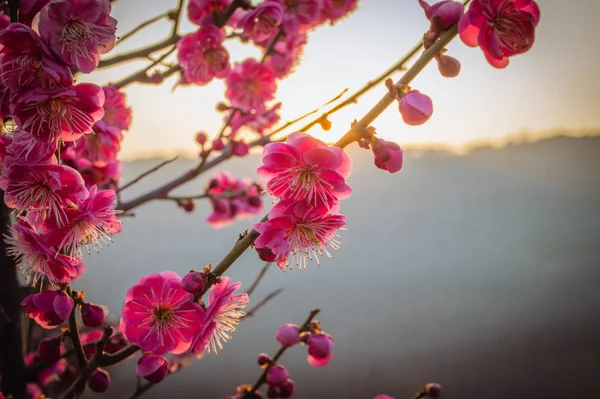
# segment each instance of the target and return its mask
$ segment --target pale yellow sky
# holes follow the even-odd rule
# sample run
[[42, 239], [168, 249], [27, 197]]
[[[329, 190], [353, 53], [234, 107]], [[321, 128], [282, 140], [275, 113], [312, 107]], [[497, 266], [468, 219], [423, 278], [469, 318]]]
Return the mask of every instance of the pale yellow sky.
[[[507, 70], [496, 70], [488, 65], [479, 50], [468, 48], [456, 39], [449, 47], [449, 53], [462, 61], [462, 72], [457, 79], [443, 79], [433, 63], [413, 82], [413, 87], [429, 95], [434, 101], [434, 115], [428, 123], [419, 127], [404, 126], [395, 106], [388, 109], [375, 123], [379, 136], [405, 144], [446, 144], [459, 147], [475, 140], [497, 140], [508, 134], [559, 129], [600, 129], [600, 78], [600, 56], [594, 43], [600, 34], [597, 18], [600, 13], [600, 0], [540, 0], [542, 15], [534, 48], [527, 54], [513, 58]], [[280, 82], [277, 99], [283, 103], [282, 123], [303, 114], [348, 88], [353, 91], [386, 69], [412, 47], [428, 26], [416, 0], [359, 0], [359, 10], [333, 27], [325, 26], [311, 33], [302, 61], [294, 75]], [[172, 78], [160, 86], [133, 85], [125, 90], [134, 112], [132, 128], [126, 135], [122, 152], [124, 159], [164, 152], [195, 153], [194, 133], [202, 129], [213, 135], [218, 132], [223, 118], [214, 110], [215, 103], [223, 99], [224, 85], [220, 80], [203, 87], [193, 86], [170, 91], [176, 79]], [[176, 0], [160, 1], [128, 0], [115, 3], [112, 15], [119, 20], [118, 31], [121, 35], [142, 21], [176, 5]], [[385, 93], [382, 85], [366, 95], [357, 103], [332, 116], [333, 128], [327, 133], [315, 127], [309, 132], [325, 140], [334, 140], [344, 133], [353, 119], [361, 117]], [[115, 54], [162, 39], [169, 34], [170, 25], [161, 22], [116, 47], [111, 54]], [[85, 79], [102, 85], [144, 66], [145, 62], [134, 62], [120, 67], [97, 71]], [[233, 61], [259, 55], [255, 48], [232, 41], [229, 48]], [[195, 28], [186, 19], [181, 32], [190, 32]]]

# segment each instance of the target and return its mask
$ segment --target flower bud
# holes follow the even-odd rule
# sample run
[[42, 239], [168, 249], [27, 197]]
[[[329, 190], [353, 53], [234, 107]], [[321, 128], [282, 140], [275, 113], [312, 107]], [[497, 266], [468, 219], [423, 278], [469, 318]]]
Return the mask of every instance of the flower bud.
[[257, 363], [261, 366], [263, 366], [270, 363], [272, 360], [270, 356], [264, 353], [262, 353], [258, 356], [257, 361]]
[[265, 248], [255, 248], [256, 251], [260, 259], [266, 262], [273, 262], [276, 260], [276, 256], [272, 251], [272, 250], [267, 247], [263, 247]]
[[464, 5], [459, 2], [451, 0], [443, 0], [431, 6], [426, 2], [422, 0], [419, 0], [420, 5], [424, 10], [427, 18], [431, 24], [430, 30], [436, 34], [440, 34], [447, 30], [450, 26], [459, 21], [464, 12]]
[[269, 385], [279, 387], [283, 386], [289, 378], [289, 374], [284, 366], [278, 364], [271, 367], [267, 372], [266, 381]]
[[223, 112], [227, 111], [232, 108], [228, 105], [222, 102], [220, 102], [216, 104], [216, 107], [215, 107], [218, 112]]
[[109, 374], [105, 369], [98, 369], [94, 370], [90, 376], [88, 383], [89, 388], [93, 391], [99, 393], [105, 392], [109, 388], [111, 380]]
[[262, 206], [262, 200], [260, 196], [249, 196], [247, 197], [248, 203], [249, 205], [255, 208], [258, 208]]
[[284, 346], [289, 347], [294, 345], [300, 341], [300, 331], [297, 325], [293, 324], [282, 324], [279, 328], [276, 334], [276, 338], [279, 343]]
[[295, 386], [294, 382], [290, 379], [288, 379], [286, 383], [280, 388], [280, 398], [288, 398], [292, 397], [295, 390]]
[[181, 284], [184, 290], [192, 294], [196, 294], [200, 293], [203, 289], [205, 285], [206, 281], [206, 275], [201, 272], [192, 271], [183, 276]]
[[334, 341], [332, 337], [324, 333], [314, 333], [308, 340], [308, 354], [309, 352], [308, 360], [309, 364], [314, 367], [322, 367], [329, 363], [332, 356], [332, 352], [334, 347]]
[[279, 398], [280, 396], [280, 390], [278, 387], [271, 385], [270, 387], [269, 385], [267, 392], [267, 396], [270, 398]]
[[461, 68], [461, 64], [456, 58], [442, 54], [439, 54], [436, 58], [438, 65], [438, 69], [440, 73], [443, 77], [449, 78], [453, 78], [457, 76], [460, 72]]
[[202, 146], [205, 144], [208, 138], [208, 135], [204, 132], [198, 132], [195, 138], [196, 142]]
[[232, 148], [232, 154], [236, 156], [242, 157], [249, 154], [249, 147], [247, 143], [243, 141], [236, 141], [232, 140], [231, 142]]
[[429, 383], [425, 385], [425, 391], [427, 396], [433, 398], [437, 398], [441, 397], [442, 390], [442, 386], [440, 384], [434, 383]]
[[433, 106], [431, 98], [423, 94], [416, 90], [412, 90], [405, 94], [400, 100], [399, 109], [404, 122], [409, 125], [414, 126], [420, 125], [426, 122], [431, 116], [433, 112]]
[[139, 359], [136, 370], [137, 374], [152, 383], [156, 383], [161, 382], [165, 378], [168, 373], [168, 368], [169, 364], [166, 358], [150, 354], [146, 354]]
[[164, 81], [164, 77], [162, 73], [158, 71], [157, 71], [152, 74], [149, 77], [150, 82], [154, 84], [159, 84], [163, 82]]
[[216, 151], [221, 151], [224, 149], [225, 145], [222, 139], [220, 138], [218, 138], [214, 140], [212, 144], [212, 149]]
[[84, 303], [81, 307], [81, 315], [83, 324], [89, 327], [96, 327], [101, 326], [104, 322], [106, 313], [104, 308], [98, 305], [88, 303]]
[[67, 320], [74, 306], [73, 300], [64, 291], [56, 290], [47, 290], [39, 293], [30, 295], [23, 300], [21, 304], [24, 308], [24, 312], [31, 318], [35, 320], [40, 326], [46, 329], [52, 329]]
[[330, 130], [332, 126], [332, 122], [326, 117], [321, 117], [318, 122], [321, 127], [324, 131], [328, 131]]
[[60, 335], [53, 338], [46, 338], [41, 340], [38, 346], [37, 353], [40, 360], [47, 363], [53, 363], [58, 360], [60, 356], [60, 352], [62, 344], [62, 336]]
[[388, 171], [390, 173], [395, 173], [401, 170], [403, 163], [403, 151], [399, 146], [399, 145], [393, 142], [389, 142], [379, 138], [376, 143], [372, 145], [372, 150], [374, 157], [374, 162], [377, 168]]
[[190, 213], [194, 211], [195, 207], [195, 201], [192, 199], [182, 199], [177, 201], [177, 203], [178, 207], [183, 208], [185, 212], [186, 212]]

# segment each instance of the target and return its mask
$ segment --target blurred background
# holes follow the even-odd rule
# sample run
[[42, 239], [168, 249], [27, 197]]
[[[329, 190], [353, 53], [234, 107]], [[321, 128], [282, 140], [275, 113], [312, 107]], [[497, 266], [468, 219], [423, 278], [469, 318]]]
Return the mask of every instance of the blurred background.
[[[301, 323], [313, 306], [323, 309], [319, 317], [324, 329], [336, 339], [333, 361], [321, 370], [308, 366], [304, 348], [292, 348], [282, 359], [297, 384], [296, 398], [369, 398], [384, 393], [400, 398], [408, 398], [426, 382], [441, 382], [445, 398], [598, 398], [597, 379], [600, 366], [600, 268], [600, 112], [599, 54], [593, 44], [600, 31], [596, 22], [600, 7], [596, 0], [540, 0], [542, 15], [534, 47], [529, 53], [513, 58], [507, 70], [493, 70], [480, 52], [455, 41], [448, 49], [464, 66], [458, 79], [443, 79], [432, 64], [412, 84], [433, 98], [435, 109], [432, 119], [422, 127], [406, 127], [393, 106], [375, 123], [379, 135], [408, 148], [403, 171], [393, 176], [374, 168], [371, 152], [349, 148], [355, 166], [349, 181], [355, 193], [341, 205], [348, 222], [342, 251], [319, 267], [311, 264], [306, 272], [270, 270], [253, 296], [251, 305], [278, 287], [284, 291], [249, 320], [245, 320], [221, 354], [208, 356], [153, 388], [144, 397], [220, 398], [233, 394], [240, 383], [252, 384], [261, 373], [255, 358], [260, 352], [274, 353], [278, 347], [274, 335], [280, 323]], [[304, 114], [347, 88], [353, 91], [392, 65], [428, 28], [417, 0], [362, 0], [356, 12], [333, 27], [323, 27], [311, 34], [298, 72], [279, 84], [278, 100], [283, 102], [282, 122]], [[242, 220], [227, 228], [214, 230], [204, 221], [210, 210], [207, 202], [199, 202], [193, 215], [186, 214], [170, 202], [153, 202], [135, 210], [136, 217], [124, 219], [123, 231], [108, 249], [87, 258], [88, 270], [77, 286], [91, 301], [104, 303], [118, 317], [126, 290], [145, 274], [169, 269], [181, 273], [218, 262], [253, 220]], [[132, 86], [126, 90], [135, 119], [124, 143], [124, 183], [173, 154], [193, 156], [197, 151], [192, 138], [199, 129], [215, 135], [223, 119], [213, 108], [224, 97], [222, 82], [171, 91], [174, 79], [160, 86]], [[142, 21], [175, 6], [176, 1], [121, 0], [113, 7], [121, 35]], [[330, 142], [345, 133], [350, 121], [363, 115], [386, 90], [381, 86], [352, 106], [331, 117], [333, 128], [328, 133], [315, 128], [310, 133]], [[151, 189], [193, 166], [195, 161], [184, 157], [123, 193], [125, 201]], [[250, 250], [230, 269], [229, 276], [248, 287], [263, 264]], [[128, 397], [135, 388], [135, 363], [131, 361], [113, 375], [112, 397]], [[169, 36], [168, 23], [145, 30], [113, 51], [117, 53]], [[236, 177], [256, 178], [257, 153], [214, 169], [230, 171]], [[104, 84], [142, 67], [142, 62], [93, 73], [91, 80]], [[230, 48], [233, 60], [257, 55], [259, 51], [233, 42]], [[178, 190], [177, 194], [200, 194], [212, 173]], [[186, 21], [183, 32], [194, 30]]]

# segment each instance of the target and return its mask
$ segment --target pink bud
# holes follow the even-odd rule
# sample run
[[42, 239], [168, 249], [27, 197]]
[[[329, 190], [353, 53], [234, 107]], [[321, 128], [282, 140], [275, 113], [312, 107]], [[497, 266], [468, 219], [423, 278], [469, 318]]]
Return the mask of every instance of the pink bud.
[[276, 334], [276, 338], [279, 343], [284, 346], [289, 347], [294, 345], [300, 341], [300, 331], [297, 325], [293, 324], [282, 324], [279, 328]]
[[84, 303], [81, 308], [81, 312], [82, 320], [85, 325], [89, 327], [96, 327], [101, 326], [104, 322], [106, 313], [104, 308], [100, 306], [93, 304], [88, 303]]
[[205, 144], [208, 138], [208, 135], [204, 132], [198, 132], [196, 135], [196, 142], [202, 146]]
[[195, 201], [192, 199], [183, 199], [177, 201], [177, 205], [185, 211], [189, 213], [193, 212], [195, 208]]
[[409, 125], [414, 126], [420, 125], [426, 122], [431, 116], [433, 112], [433, 106], [431, 98], [423, 94], [416, 90], [411, 90], [402, 97], [400, 101], [399, 108], [401, 114], [404, 122]]
[[430, 30], [435, 33], [439, 34], [447, 30], [450, 26], [459, 21], [464, 12], [464, 6], [459, 2], [448, 0], [441, 1], [431, 6], [426, 2], [422, 0], [419, 0], [420, 5], [424, 10], [427, 18], [431, 24]]
[[268, 388], [267, 392], [267, 396], [270, 398], [279, 398], [281, 393], [280, 390], [281, 389], [275, 386], [271, 385]]
[[168, 373], [168, 368], [169, 364], [166, 358], [150, 354], [146, 354], [139, 359], [136, 370], [137, 374], [144, 378], [148, 381], [152, 383], [156, 383], [160, 382], [165, 378]]
[[442, 387], [440, 384], [434, 383], [429, 383], [425, 385], [425, 391], [427, 396], [430, 397], [435, 398], [439, 398], [441, 395], [442, 391]]
[[399, 145], [393, 142], [389, 142], [379, 138], [376, 143], [372, 145], [371, 149], [374, 155], [374, 162], [377, 168], [388, 171], [390, 173], [395, 173], [401, 170], [403, 163], [403, 151], [399, 146]]
[[270, 356], [264, 353], [262, 353], [258, 356], [257, 361], [257, 363], [261, 366], [263, 366], [271, 362], [272, 360]]
[[201, 272], [192, 271], [183, 276], [181, 284], [184, 290], [189, 293], [194, 294], [200, 293], [203, 289], [205, 285], [206, 281], [206, 275]]
[[164, 80], [163, 74], [157, 71], [150, 75], [149, 78], [150, 82], [154, 84], [159, 84], [163, 82]]
[[224, 149], [225, 145], [222, 139], [220, 138], [218, 138], [214, 140], [212, 144], [212, 149], [216, 151], [221, 151]]
[[308, 341], [308, 354], [309, 352], [308, 360], [309, 364], [314, 367], [322, 367], [329, 363], [332, 356], [332, 352], [334, 347], [334, 341], [332, 337], [324, 333], [315, 333], [317, 334], [312, 334]]
[[248, 154], [249, 152], [249, 148], [248, 144], [243, 141], [233, 141], [232, 139], [231, 143], [232, 147], [232, 154], [236, 156], [242, 157]]
[[267, 383], [272, 386], [280, 387], [284, 385], [289, 378], [289, 374], [283, 365], [275, 365], [269, 369], [266, 378]]
[[449, 78], [453, 78], [457, 76], [460, 72], [461, 68], [461, 64], [456, 58], [449, 56], [441, 54], [436, 58], [438, 65], [438, 69], [440, 73], [443, 77]]
[[373, 398], [374, 399], [395, 399], [394, 397], [384, 394], [380, 395], [379, 395]]
[[59, 336], [52, 338], [46, 338], [41, 340], [38, 346], [37, 353], [38, 357], [44, 362], [48, 363], [52, 363], [58, 360], [60, 356], [60, 352], [62, 344], [62, 338], [59, 334]]
[[260, 259], [266, 262], [273, 262], [276, 260], [276, 256], [272, 251], [272, 250], [266, 247], [262, 248], [255, 248], [256, 251]]
[[105, 392], [109, 388], [111, 380], [109, 373], [105, 370], [100, 368], [93, 371], [89, 378], [88, 385], [92, 391], [99, 393]]
[[295, 390], [295, 386], [294, 382], [290, 379], [288, 379], [286, 383], [280, 388], [280, 398], [289, 398], [294, 395], [293, 394]]

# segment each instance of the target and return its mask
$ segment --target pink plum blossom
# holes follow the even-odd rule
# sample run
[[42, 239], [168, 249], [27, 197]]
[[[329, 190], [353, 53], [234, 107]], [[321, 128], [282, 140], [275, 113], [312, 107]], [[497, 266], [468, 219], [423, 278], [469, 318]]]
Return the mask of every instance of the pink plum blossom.
[[95, 166], [102, 167], [115, 160], [120, 150], [120, 144], [123, 138], [122, 131], [117, 128], [104, 123], [104, 119], [96, 123], [93, 128], [93, 133], [82, 137], [77, 143], [76, 152], [79, 156], [87, 159]]
[[104, 322], [106, 316], [107, 310], [102, 306], [94, 304], [88, 303], [83, 303], [81, 306], [81, 311], [82, 321], [85, 326], [92, 327], [98, 327], [105, 323]]
[[103, 105], [104, 111], [104, 115], [102, 119], [102, 122], [109, 126], [122, 130], [128, 130], [131, 124], [132, 114], [131, 107], [127, 106], [126, 94], [113, 86], [108, 85], [102, 88], [105, 96], [105, 100]]
[[100, 87], [90, 83], [81, 83], [69, 89], [61, 89], [50, 91], [43, 90], [38, 88], [17, 97], [12, 102], [11, 111], [18, 125], [23, 129], [31, 133], [36, 140], [50, 142], [60, 138], [65, 141], [72, 141], [78, 139], [81, 135], [91, 133], [93, 125], [103, 117], [104, 93]]
[[266, 382], [271, 386], [280, 387], [284, 385], [289, 378], [289, 373], [283, 365], [278, 364], [273, 366], [268, 370], [266, 378]]
[[373, 398], [374, 399], [395, 399], [394, 397], [384, 394], [380, 395], [378, 395]]
[[209, 194], [213, 211], [207, 219], [207, 222], [216, 228], [220, 228], [230, 224], [237, 218], [254, 216], [261, 212], [263, 207], [260, 192], [254, 183], [248, 179], [236, 179], [226, 172], [220, 172], [209, 182], [207, 193]]
[[303, 25], [307, 28], [319, 22], [322, 4], [322, 0], [272, 0], [279, 3], [283, 6], [285, 13], [285, 18], [296, 24], [301, 26]]
[[307, 342], [308, 348], [308, 363], [314, 367], [321, 367], [327, 365], [331, 359], [334, 346], [334, 340], [330, 335], [323, 333], [316, 333], [311, 335]]
[[25, 25], [13, 22], [8, 28], [0, 31], [0, 72], [3, 84], [14, 92], [32, 85], [40, 86], [45, 89], [66, 88], [72, 86], [73, 78], [69, 69], [62, 64], [56, 61], [38, 35], [32, 29]]
[[346, 16], [357, 8], [358, 0], [323, 0], [323, 5], [321, 11], [321, 18], [330, 21], [331, 25], [338, 21]]
[[63, 225], [66, 221], [65, 207], [87, 198], [88, 191], [80, 174], [75, 170], [67, 166], [52, 164], [44, 164], [26, 165], [14, 162], [10, 166], [4, 168], [0, 177], [0, 187], [4, 192], [4, 201], [8, 207], [21, 211], [31, 209], [38, 210], [42, 218], [53, 217], [58, 225]]
[[34, 18], [46, 4], [50, 2], [50, 0], [20, 0], [19, 15], [19, 22], [26, 25], [31, 26], [32, 22]]
[[6, 239], [8, 246], [7, 253], [15, 258], [17, 266], [21, 271], [27, 275], [27, 280], [34, 285], [43, 278], [47, 278], [51, 283], [64, 283], [69, 282], [80, 274], [80, 269], [84, 266], [81, 261], [70, 257], [58, 252], [56, 248], [49, 242], [47, 235], [43, 234], [26, 218], [20, 217], [16, 223], [11, 226], [11, 234]]
[[[269, 109], [259, 112], [236, 112], [230, 123], [231, 129], [231, 136], [235, 137], [236, 134], [240, 129], [245, 128], [255, 133], [262, 135], [269, 129], [275, 125], [280, 120], [280, 116], [278, 113], [281, 107], [281, 103], [278, 103]], [[229, 118], [230, 114], [226, 117]]]
[[221, 78], [226, 77], [230, 69], [229, 58], [229, 54], [223, 43], [225, 37], [222, 31], [215, 26], [209, 18], [199, 29], [197, 32], [190, 34], [181, 39], [177, 45], [179, 63], [183, 69], [186, 82], [201, 85], [206, 84], [216, 77]]
[[330, 260], [332, 256], [325, 247], [329, 246], [337, 251], [340, 243], [337, 239], [337, 231], [345, 226], [345, 219], [343, 215], [329, 213], [326, 207], [314, 207], [305, 200], [295, 201], [291, 199], [279, 201], [270, 211], [268, 221], [255, 223], [253, 227], [260, 235], [254, 243], [257, 249], [267, 248], [274, 254], [278, 267], [282, 270], [295, 264], [300, 270], [305, 269], [308, 260], [314, 260], [320, 265], [319, 257], [325, 254]]
[[241, 286], [241, 282], [232, 283], [229, 277], [222, 277], [221, 282], [216, 284], [211, 288], [202, 327], [194, 339], [192, 345], [192, 351], [198, 354], [205, 350], [217, 354], [217, 349], [222, 350], [224, 343], [231, 339], [231, 333], [236, 332], [236, 327], [240, 320], [245, 314], [242, 310], [248, 305], [249, 298], [247, 294], [234, 294]]
[[271, 143], [265, 146], [262, 156], [262, 164], [257, 171], [260, 177], [267, 182], [266, 189], [269, 194], [282, 199], [305, 199], [315, 207], [325, 206], [330, 208], [340, 200], [347, 198], [351, 193], [351, 188], [345, 182], [351, 171], [351, 160], [344, 150], [334, 146], [330, 147], [321, 141], [300, 131], [289, 136], [285, 143]]
[[307, 41], [307, 37], [305, 33], [297, 32], [287, 33], [284, 40], [280, 40], [275, 44], [274, 49], [276, 52], [268, 57], [267, 64], [270, 65], [276, 78], [283, 79], [293, 72], [302, 54], [303, 49]]
[[459, 33], [462, 40], [468, 46], [481, 48], [488, 62], [495, 68], [503, 68], [508, 65], [510, 57], [524, 53], [532, 47], [535, 39], [535, 30], [540, 18], [540, 9], [534, 0], [518, 0], [514, 1], [496, 0], [474, 0], [468, 10], [461, 18], [459, 24]]
[[71, 68], [75, 68], [84, 73], [90, 73], [98, 66], [100, 54], [106, 53], [114, 47], [117, 21], [109, 15], [111, 7], [110, 0], [53, 0], [41, 9], [37, 29], [41, 37], [48, 45], [55, 56]]
[[94, 165], [89, 159], [78, 156], [77, 149], [72, 143], [66, 143], [61, 146], [61, 160], [62, 164], [71, 166], [79, 171], [83, 178], [88, 189], [95, 185], [102, 189], [116, 189], [121, 178], [121, 161], [117, 159], [111, 161], [102, 166]]
[[238, 21], [238, 28], [243, 29], [243, 35], [254, 41], [261, 41], [269, 38], [274, 35], [283, 20], [284, 12], [283, 8], [280, 3], [273, 1], [265, 1], [256, 7], [255, 9], [248, 12]]
[[421, 93], [417, 90], [411, 90], [400, 99], [399, 108], [403, 121], [408, 125], [415, 126], [423, 124], [429, 120], [433, 112], [433, 104], [430, 97]]
[[56, 140], [51, 142], [39, 141], [33, 138], [31, 134], [23, 130], [20, 130], [14, 133], [6, 149], [6, 155], [12, 159], [6, 161], [6, 167], [10, 166], [14, 163], [18, 163], [26, 165], [47, 164], [57, 164], [55, 154], [58, 142]]
[[189, 349], [191, 341], [203, 326], [204, 312], [200, 306], [194, 302], [193, 295], [183, 290], [181, 286], [181, 279], [176, 273], [167, 271], [159, 274], [151, 274], [144, 277], [128, 290], [122, 311], [121, 328], [126, 338], [131, 342], [139, 346], [143, 350], [159, 356], [172, 352], [176, 354], [184, 352]]
[[403, 163], [403, 151], [397, 143], [386, 141], [382, 139], [378, 139], [376, 143], [371, 146], [372, 151], [374, 155], [374, 162], [377, 168], [387, 171], [391, 173], [395, 173], [401, 170]]
[[136, 373], [140, 376], [144, 378], [148, 381], [152, 383], [157, 383], [161, 381], [165, 378], [169, 371], [169, 362], [164, 357], [151, 354], [146, 354], [141, 357], [137, 364]]
[[464, 5], [459, 2], [451, 0], [443, 0], [438, 2], [433, 5], [429, 5], [425, 0], [419, 0], [419, 3], [423, 9], [427, 18], [431, 22], [430, 31], [433, 35], [438, 36], [447, 30], [452, 25], [458, 22], [464, 12]]
[[46, 329], [51, 329], [63, 323], [69, 317], [74, 305], [73, 301], [64, 291], [56, 290], [47, 290], [36, 294], [30, 295], [23, 300], [21, 304], [24, 308], [24, 312], [31, 318], [35, 320], [40, 326]]
[[208, 15], [212, 15], [216, 13], [220, 13], [226, 9], [229, 4], [230, 4], [231, 0], [190, 0], [187, 10], [190, 21], [200, 26], [204, 16]]
[[226, 79], [227, 89], [225, 94], [233, 107], [238, 108], [246, 112], [263, 110], [265, 107], [265, 103], [273, 99], [277, 86], [274, 74], [270, 66], [261, 63], [252, 58], [248, 58], [231, 70]]
[[62, 340], [62, 336], [60, 335], [50, 338], [45, 338], [40, 341], [38, 345], [37, 351], [37, 355], [39, 359], [47, 363], [51, 363], [57, 361], [61, 354], [61, 349], [63, 349]]
[[47, 219], [42, 222], [40, 229], [44, 234], [49, 243], [63, 249], [67, 255], [82, 258], [82, 246], [92, 246], [98, 250], [102, 248], [100, 242], [111, 243], [111, 235], [121, 232], [120, 222], [116, 216], [114, 205], [116, 195], [113, 190], [98, 190], [97, 186], [92, 186], [89, 191], [89, 196], [84, 200], [65, 208], [66, 223], [58, 225], [54, 219]]

